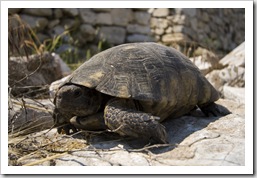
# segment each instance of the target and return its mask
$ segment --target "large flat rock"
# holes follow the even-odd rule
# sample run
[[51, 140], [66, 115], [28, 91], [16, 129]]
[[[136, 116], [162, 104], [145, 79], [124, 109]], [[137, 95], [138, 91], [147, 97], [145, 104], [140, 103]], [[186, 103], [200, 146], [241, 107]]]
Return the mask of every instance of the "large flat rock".
[[120, 136], [109, 132], [93, 132], [87, 133], [85, 132], [70, 136], [57, 134], [55, 129], [43, 131], [28, 135], [24, 137], [9, 138], [9, 165], [16, 165], [73, 166], [101, 166], [105, 165], [142, 166], [170, 166], [175, 165], [180, 166], [184, 166], [188, 165], [193, 166], [241, 166], [245, 165], [245, 126], [244, 105], [228, 100], [219, 100], [218, 102], [229, 109], [233, 113], [223, 117], [203, 117], [200, 112], [196, 111], [195, 116], [184, 116], [180, 118], [165, 121], [164, 124], [167, 130], [169, 137], [169, 145], [148, 145], [142, 141]]

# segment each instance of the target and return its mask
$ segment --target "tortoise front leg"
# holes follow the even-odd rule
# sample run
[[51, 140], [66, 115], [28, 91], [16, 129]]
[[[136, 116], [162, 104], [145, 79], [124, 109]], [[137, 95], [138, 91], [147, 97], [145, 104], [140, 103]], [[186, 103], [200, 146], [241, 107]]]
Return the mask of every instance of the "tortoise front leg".
[[152, 139], [156, 142], [161, 143], [167, 143], [167, 134], [163, 125], [158, 122], [160, 118], [144, 112], [137, 110], [135, 104], [133, 100], [123, 99], [111, 99], [107, 104], [104, 111], [104, 115], [105, 123], [108, 127], [108, 128], [117, 133], [123, 136], [129, 136], [139, 138], [148, 139]]
[[103, 130], [107, 129], [107, 127], [104, 122], [103, 113], [104, 112], [101, 112], [93, 115], [87, 116], [81, 117], [83, 116], [73, 116], [75, 117], [71, 118], [70, 123], [74, 125], [76, 128], [84, 130], [94, 131], [99, 130]]

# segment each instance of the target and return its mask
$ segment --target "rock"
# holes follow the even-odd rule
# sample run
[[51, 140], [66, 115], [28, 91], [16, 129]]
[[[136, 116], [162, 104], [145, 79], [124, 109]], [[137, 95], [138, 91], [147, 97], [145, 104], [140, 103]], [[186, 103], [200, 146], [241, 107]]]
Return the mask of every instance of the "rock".
[[92, 25], [87, 24], [83, 24], [80, 26], [80, 30], [81, 34], [86, 41], [91, 41], [95, 38], [96, 34], [96, 31]]
[[60, 64], [56, 61], [52, 55], [46, 52], [41, 55], [32, 55], [28, 57], [10, 57], [8, 64], [8, 83], [11, 88], [11, 93], [15, 96], [25, 96], [36, 97], [40, 96], [43, 97], [45, 93], [48, 89], [48, 85], [54, 81], [62, 77], [61, 69]]
[[96, 15], [91, 9], [85, 8], [80, 8], [79, 11], [79, 15], [83, 23], [95, 24], [96, 19]]
[[60, 19], [63, 15], [63, 13], [61, 9], [57, 8], [53, 10], [54, 18], [56, 19]]
[[182, 15], [174, 14], [176, 15], [168, 16], [167, 19], [173, 24], [183, 25], [187, 23], [187, 20], [186, 15]]
[[51, 29], [58, 25], [60, 22], [60, 20], [58, 19], [54, 19], [56, 20], [53, 20], [49, 22], [47, 27], [49, 28], [47, 29]]
[[182, 13], [183, 13], [191, 17], [196, 16], [197, 11], [196, 10], [195, 8], [184, 8], [182, 9]]
[[146, 26], [144, 26], [136, 24], [129, 24], [127, 27], [127, 32], [130, 33], [145, 34], [147, 35], [151, 33], [151, 31], [150, 27]]
[[245, 67], [245, 42], [242, 43], [236, 48], [230, 52], [230, 53], [220, 60], [220, 63], [225, 66], [228, 65], [232, 65], [236, 66]]
[[154, 8], [150, 8], [146, 11], [150, 14], [151, 14], [151, 17], [153, 12], [154, 12]]
[[183, 34], [181, 33], [175, 33], [171, 34], [166, 34], [162, 36], [162, 42], [166, 44], [170, 43], [174, 43], [183, 41], [187, 41], [188, 38]]
[[239, 88], [227, 86], [224, 86], [223, 89], [224, 98], [233, 100], [234, 101], [238, 103], [244, 104], [245, 102], [245, 88]]
[[45, 29], [45, 28], [48, 24], [48, 20], [46, 18], [42, 17], [37, 17], [26, 15], [20, 15], [21, 19], [26, 23], [33, 29], [39, 31], [41, 31]]
[[133, 35], [128, 35], [126, 39], [127, 42], [153, 42], [156, 41], [152, 38], [146, 35], [138, 34], [131, 34]]
[[196, 57], [193, 57], [189, 59], [201, 70], [201, 72], [205, 75], [211, 71], [217, 69], [222, 69], [224, 66], [219, 63], [219, 58], [212, 52], [206, 49], [199, 47], [194, 51], [194, 55], [196, 55]]
[[[191, 18], [190, 21], [189, 21], [191, 26], [193, 30], [197, 32], [199, 30], [198, 27], [198, 19], [194, 17], [195, 18]], [[216, 33], [215, 32], [215, 34], [216, 34]]]
[[25, 98], [27, 99], [9, 99], [9, 105], [8, 126], [8, 132], [10, 137], [16, 137], [42, 131], [48, 129], [52, 127], [54, 123], [53, 121], [52, 114], [54, 106], [52, 102], [51, 103], [49, 99], [41, 100], [33, 100], [29, 99]]
[[109, 12], [113, 9], [109, 8], [93, 8], [93, 11], [98, 12]]
[[169, 21], [165, 19], [159, 18], [151, 18], [150, 25], [151, 23], [151, 28], [155, 28], [166, 29], [169, 25]]
[[207, 12], [203, 12], [202, 15], [202, 20], [208, 23], [210, 20], [209, 16]]
[[[113, 133], [105, 132], [83, 132], [74, 136], [67, 136], [56, 133], [56, 129], [42, 131], [37, 133], [30, 134], [25, 137], [9, 138], [9, 155], [10, 165], [26, 165], [79, 166], [98, 166], [102, 165], [127, 166], [193, 166], [245, 166], [245, 132], [244, 105], [228, 100], [219, 100], [218, 103], [228, 108], [233, 113], [222, 117], [186, 116], [171, 120], [168, 120], [164, 122], [168, 135], [169, 145], [149, 145], [138, 140], [125, 137], [121, 137]], [[49, 154], [47, 158], [42, 157], [43, 154]], [[29, 149], [33, 154], [23, 151]]]
[[173, 28], [170, 26], [165, 30], [165, 34], [166, 32], [167, 34], [172, 32]]
[[155, 17], [165, 17], [169, 15], [169, 9], [167, 8], [157, 8], [156, 10], [155, 8], [152, 15]]
[[55, 51], [57, 54], [61, 54], [67, 52], [74, 52], [76, 49], [77, 48], [69, 44], [63, 44], [59, 46]]
[[214, 86], [214, 88], [221, 92], [223, 90], [223, 86], [225, 83], [226, 82], [222, 79], [221, 79], [219, 75], [220, 75], [220, 70], [214, 70], [210, 72], [205, 76], [210, 83]]
[[37, 33], [36, 35], [39, 41], [42, 43], [46, 40], [49, 40], [50, 37], [48, 35], [41, 33]]
[[199, 68], [202, 73], [202, 74], [206, 75], [207, 74], [213, 69], [211, 63], [207, 61], [204, 60], [202, 56], [196, 56], [198, 57], [193, 57], [189, 59]]
[[231, 86], [244, 87], [245, 85], [245, 69], [242, 67], [232, 66], [230, 66], [221, 70], [219, 76], [227, 85]]
[[65, 18], [67, 19], [62, 20], [62, 22], [61, 23], [65, 30], [69, 30], [73, 28], [78, 26], [79, 25], [78, 21], [77, 21], [73, 19]]
[[108, 42], [112, 44], [121, 44], [125, 42], [125, 40], [126, 30], [124, 28], [120, 27], [110, 27], [104, 26], [102, 27], [101, 27], [99, 31], [99, 35], [100, 39], [105, 40]]
[[47, 17], [52, 16], [52, 9], [48, 8], [23, 8], [22, 11], [22, 13], [31, 15], [36, 16], [45, 16]]
[[165, 31], [164, 30], [163, 28], [157, 28], [154, 30], [155, 34], [159, 35], [163, 35]]
[[130, 21], [131, 21], [133, 17], [132, 18], [132, 13], [131, 9], [114, 8], [113, 8], [111, 11], [111, 13], [113, 25], [122, 26], [127, 26]]
[[54, 38], [54, 36], [58, 36], [64, 33], [65, 31], [64, 27], [60, 25], [58, 25], [54, 27], [51, 31], [52, 34], [51, 34]]
[[184, 32], [184, 26], [182, 25], [177, 25], [173, 26], [173, 32], [176, 33], [180, 33]]
[[110, 14], [111, 13], [98, 13], [97, 16], [96, 20], [96, 24], [107, 25], [111, 25], [112, 23], [112, 18]]
[[72, 17], [74, 17], [78, 15], [79, 13], [78, 9], [76, 8], [62, 8], [62, 11], [66, 14]]
[[50, 54], [54, 57], [54, 59], [60, 66], [61, 71], [61, 75], [62, 77], [70, 75], [72, 71], [71, 70], [68, 66], [58, 54], [54, 53]]
[[245, 69], [241, 67], [231, 66], [228, 67], [221, 70], [214, 70], [206, 75], [206, 77], [214, 87], [220, 91], [224, 90], [223, 89], [222, 87], [226, 84], [226, 85], [240, 87], [244, 87], [245, 85]]
[[149, 13], [141, 11], [136, 11], [138, 12], [134, 12], [134, 17], [135, 23], [142, 25], [148, 25], [150, 20], [151, 16]]
[[146, 8], [133, 8], [134, 11], [144, 11], [146, 12], [150, 9]]
[[8, 8], [8, 14], [15, 14], [20, 12], [22, 8]]

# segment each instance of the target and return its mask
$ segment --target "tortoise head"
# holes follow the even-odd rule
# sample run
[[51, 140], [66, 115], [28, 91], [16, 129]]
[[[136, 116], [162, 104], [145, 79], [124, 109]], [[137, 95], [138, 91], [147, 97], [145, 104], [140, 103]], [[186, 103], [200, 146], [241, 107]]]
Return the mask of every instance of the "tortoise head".
[[55, 103], [56, 108], [63, 114], [71, 116], [86, 116], [91, 115], [97, 113], [100, 108], [101, 104], [101, 93], [97, 92], [96, 90], [85, 87], [80, 85], [72, 84], [68, 84], [61, 86], [61, 87], [56, 94], [54, 103]]

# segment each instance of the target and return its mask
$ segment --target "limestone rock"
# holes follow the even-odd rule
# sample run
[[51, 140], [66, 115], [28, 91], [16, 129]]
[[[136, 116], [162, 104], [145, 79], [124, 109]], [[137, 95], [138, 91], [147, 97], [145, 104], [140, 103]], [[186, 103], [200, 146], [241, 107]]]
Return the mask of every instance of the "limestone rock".
[[138, 12], [134, 12], [134, 19], [137, 24], [144, 25], [148, 25], [151, 17], [149, 13], [141, 11], [136, 11]]
[[14, 137], [25, 135], [32, 133], [39, 132], [48, 129], [52, 127], [54, 123], [53, 122], [52, 113], [54, 105], [48, 99], [35, 101], [30, 99], [9, 99], [9, 105], [8, 126], [8, 130], [9, 136]]
[[196, 55], [196, 57], [193, 57], [189, 59], [201, 70], [201, 72], [205, 75], [212, 71], [213, 70], [218, 69], [222, 69], [223, 67], [224, 66], [219, 63], [219, 58], [212, 52], [206, 49], [199, 47], [194, 51], [194, 55]]
[[15, 14], [20, 12], [21, 10], [21, 8], [8, 8], [8, 14]]
[[55, 19], [60, 19], [63, 15], [63, 13], [61, 9], [57, 8], [53, 10], [53, 14]]
[[146, 12], [150, 9], [146, 8], [133, 8], [134, 11], [144, 11]]
[[54, 29], [51, 30], [51, 34], [54, 38], [54, 36], [58, 36], [64, 33], [65, 31], [64, 27], [60, 25], [58, 25], [52, 28]]
[[41, 17], [37, 17], [26, 15], [22, 15], [20, 16], [22, 20], [26, 23], [33, 29], [38, 30], [36, 31], [41, 31], [48, 25], [48, 21], [47, 18]]
[[244, 104], [245, 102], [245, 88], [241, 88], [226, 86], [223, 87], [224, 98], [234, 100], [235, 102]]
[[214, 87], [220, 91], [224, 90], [223, 89], [222, 87], [225, 85], [240, 87], [244, 87], [245, 85], [245, 69], [241, 67], [231, 66], [228, 67], [221, 70], [214, 70], [206, 75], [206, 77]]
[[11, 88], [11, 93], [16, 96], [24, 95], [27, 96], [32, 96], [43, 95], [48, 89], [48, 84], [62, 77], [61, 68], [59, 63], [50, 53], [45, 53], [41, 55], [32, 55], [28, 57], [10, 57], [8, 64], [8, 83]]
[[182, 25], [177, 25], [173, 26], [173, 32], [176, 33], [180, 33], [184, 32], [184, 26]]
[[62, 21], [61, 23], [65, 30], [69, 30], [79, 25], [77, 21], [71, 18], [67, 18], [63, 20]]
[[131, 14], [132, 14], [132, 13], [131, 9], [115, 8], [111, 10], [111, 13], [112, 21], [114, 25], [123, 26], [127, 26], [128, 24], [132, 19], [133, 18]]
[[153, 42], [154, 40], [154, 39], [146, 35], [140, 34], [131, 34], [133, 35], [128, 35], [126, 39], [127, 42]]
[[155, 8], [152, 15], [155, 17], [164, 17], [169, 15], [169, 9], [167, 8], [157, 8], [156, 10]]
[[223, 85], [225, 84], [225, 81], [221, 79], [220, 78], [220, 70], [214, 70], [210, 72], [205, 76], [210, 83], [214, 86], [214, 88], [220, 91], [224, 90], [223, 89]]
[[95, 35], [96, 31], [92, 25], [86, 24], [82, 24], [80, 27], [80, 31], [83, 37], [86, 41], [91, 41], [95, 38], [96, 34]]
[[191, 17], [195, 16], [197, 12], [197, 9], [195, 8], [183, 8], [182, 10], [182, 14], [183, 13], [190, 16]]
[[78, 9], [76, 8], [63, 8], [63, 10], [62, 8], [63, 12], [72, 17], [74, 17], [78, 15], [79, 13]]
[[111, 8], [93, 8], [93, 11], [98, 12], [110, 12], [111, 10]]
[[26, 14], [38, 16], [45, 16], [47, 17], [52, 16], [52, 9], [48, 8], [25, 8], [21, 11], [25, 14]]
[[225, 81], [225, 83], [226, 83], [231, 86], [235, 86], [244, 87], [245, 73], [245, 68], [241, 67], [234, 66], [230, 66], [226, 68], [225, 68], [220, 71], [220, 75], [219, 75], [221, 79]]
[[96, 19], [96, 15], [91, 9], [85, 8], [80, 8], [79, 10], [79, 14], [81, 19], [83, 23], [95, 24]]
[[60, 20], [58, 19], [54, 19], [56, 20], [53, 20], [49, 22], [47, 27], [50, 29], [54, 28], [56, 26], [60, 23]]
[[145, 34], [147, 35], [151, 33], [151, 31], [150, 27], [146, 26], [144, 26], [136, 24], [129, 24], [127, 27], [127, 32], [130, 33]]
[[224, 66], [227, 65], [231, 65], [245, 67], [245, 42], [242, 43], [236, 48], [230, 52], [230, 53], [220, 60], [220, 63], [224, 65]]
[[162, 42], [166, 43], [165, 44], [178, 42], [183, 41], [187, 41], [188, 38], [182, 33], [174, 33], [172, 34], [166, 34], [162, 36]]
[[110, 14], [111, 13], [98, 13], [97, 16], [96, 20], [96, 24], [107, 25], [111, 25], [112, 23], [112, 18]]
[[155, 34], [159, 35], [163, 35], [165, 31], [163, 31], [165, 30], [161, 28], [157, 28], [154, 30]]
[[50, 37], [47, 35], [39, 32], [39, 33], [36, 34], [37, 37], [40, 42], [44, 42], [44, 41], [49, 39]]
[[187, 23], [187, 20], [186, 15], [182, 15], [174, 14], [176, 15], [168, 16], [167, 18], [171, 23], [175, 24], [182, 25]]
[[151, 23], [151, 28], [157, 28], [166, 29], [169, 25], [169, 21], [167, 19], [157, 18], [151, 18], [150, 25]]
[[[89, 133], [85, 132], [72, 136], [68, 136], [56, 134], [56, 129], [48, 130], [28, 135], [25, 137], [9, 138], [9, 165], [15, 165], [68, 166], [136, 166], [191, 166], [245, 166], [245, 130], [244, 105], [228, 100], [219, 100], [217, 103], [226, 107], [233, 113], [227, 116], [219, 117], [189, 116], [185, 116], [172, 120], [168, 120], [163, 123], [168, 133], [169, 145], [149, 145], [138, 140], [119, 136], [113, 133], [103, 132], [105, 133]], [[41, 155], [47, 153], [49, 156], [44, 160]], [[29, 148], [33, 154], [22, 151]], [[53, 150], [57, 152], [53, 154]]]
[[99, 31], [99, 35], [100, 39], [106, 40], [108, 42], [112, 44], [120, 44], [124, 43], [125, 39], [126, 31], [124, 28], [120, 27], [110, 27], [104, 26], [102, 27], [101, 27]]
[[61, 72], [61, 76], [63, 77], [71, 74], [72, 71], [71, 70], [68, 66], [63, 60], [60, 56], [61, 55], [59, 55], [55, 53], [50, 54], [53, 56], [55, 61], [60, 65]]
[[221, 70], [215, 70], [210, 73], [206, 76], [209, 81], [215, 86], [215, 88], [221, 90], [219, 91], [223, 91], [223, 85], [226, 85], [234, 87], [244, 87], [245, 85], [245, 70], [244, 65], [245, 61], [244, 52], [244, 43], [240, 45], [222, 59], [218, 62], [222, 65], [226, 67]]

